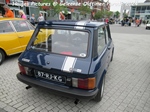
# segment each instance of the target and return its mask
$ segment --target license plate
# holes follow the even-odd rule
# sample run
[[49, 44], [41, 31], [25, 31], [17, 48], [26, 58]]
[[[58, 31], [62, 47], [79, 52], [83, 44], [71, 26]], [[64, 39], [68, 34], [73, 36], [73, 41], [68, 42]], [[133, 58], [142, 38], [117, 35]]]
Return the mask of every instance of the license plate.
[[49, 80], [63, 83], [66, 83], [66, 77], [53, 74], [49, 73], [42, 72], [40, 71], [36, 71], [35, 69], [35, 76], [36, 78], [40, 77], [38, 78], [43, 78]]

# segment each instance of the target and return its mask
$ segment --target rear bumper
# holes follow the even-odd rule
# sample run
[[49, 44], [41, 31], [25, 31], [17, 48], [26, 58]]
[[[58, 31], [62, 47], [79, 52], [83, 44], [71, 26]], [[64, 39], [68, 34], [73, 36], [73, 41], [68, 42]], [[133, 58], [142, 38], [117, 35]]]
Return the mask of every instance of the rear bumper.
[[30, 86], [37, 87], [39, 87], [44, 88], [48, 90], [52, 93], [57, 94], [62, 96], [71, 97], [69, 98], [84, 99], [89, 100], [94, 98], [97, 94], [98, 93], [98, 89], [92, 90], [86, 90], [78, 89], [70, 87], [66, 87], [65, 85], [65, 87], [55, 84], [47, 83], [43, 81], [38, 80], [33, 77], [28, 76], [24, 75], [21, 75], [19, 72], [17, 75], [18, 80]]

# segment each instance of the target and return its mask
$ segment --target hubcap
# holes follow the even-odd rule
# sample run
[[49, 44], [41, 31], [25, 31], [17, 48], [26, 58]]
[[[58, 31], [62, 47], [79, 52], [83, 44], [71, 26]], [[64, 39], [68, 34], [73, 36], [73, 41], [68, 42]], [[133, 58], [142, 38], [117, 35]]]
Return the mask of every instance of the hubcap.
[[2, 60], [2, 54], [0, 52], [0, 63]]

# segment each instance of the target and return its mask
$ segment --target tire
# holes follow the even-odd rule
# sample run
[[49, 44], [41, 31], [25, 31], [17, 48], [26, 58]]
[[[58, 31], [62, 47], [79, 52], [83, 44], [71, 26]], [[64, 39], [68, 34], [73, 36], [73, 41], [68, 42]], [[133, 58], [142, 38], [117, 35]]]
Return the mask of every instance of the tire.
[[114, 49], [112, 50], [111, 61], [110, 59], [111, 63], [113, 61]]
[[0, 66], [2, 64], [5, 58], [5, 56], [4, 52], [0, 49]]
[[100, 88], [97, 94], [94, 99], [94, 101], [99, 102], [101, 101], [103, 96], [105, 84], [105, 76], [104, 76], [101, 83]]

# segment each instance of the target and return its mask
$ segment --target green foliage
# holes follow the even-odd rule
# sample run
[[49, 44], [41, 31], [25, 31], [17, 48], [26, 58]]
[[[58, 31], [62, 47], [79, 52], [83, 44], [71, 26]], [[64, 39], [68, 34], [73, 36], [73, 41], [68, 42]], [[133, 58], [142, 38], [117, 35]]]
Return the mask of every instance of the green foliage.
[[78, 9], [82, 15], [85, 15], [87, 12], [88, 14], [92, 12], [91, 11], [90, 7], [86, 5], [87, 6], [83, 6], [83, 5], [78, 8]]
[[[42, 3], [49, 3], [50, 4], [50, 8], [54, 10], [54, 15], [60, 13], [58, 12], [64, 11], [65, 14], [69, 13], [68, 12], [67, 7], [59, 4], [54, 4], [54, 1], [52, 0], [42, 0], [41, 4]], [[41, 5], [40, 8], [41, 9], [42, 9]]]
[[110, 18], [113, 14], [113, 12], [111, 11], [104, 11], [104, 17], [106, 17]]
[[97, 19], [101, 19], [102, 18], [104, 14], [103, 15], [103, 11], [97, 11], [95, 14], [94, 18]]
[[128, 14], [124, 13], [123, 16], [123, 17], [127, 18], [125, 17], [128, 17]]
[[68, 12], [67, 7], [65, 6], [61, 6], [58, 4], [54, 7], [53, 7], [55, 14], [57, 14], [62, 11], [66, 12], [64, 13], [67, 14]]
[[120, 15], [120, 12], [118, 11], [115, 12], [115, 16], [117, 19]]
[[95, 13], [95, 17], [93, 18], [98, 19], [99, 19], [107, 17], [110, 18], [113, 14], [113, 12], [111, 11], [98, 11]]

